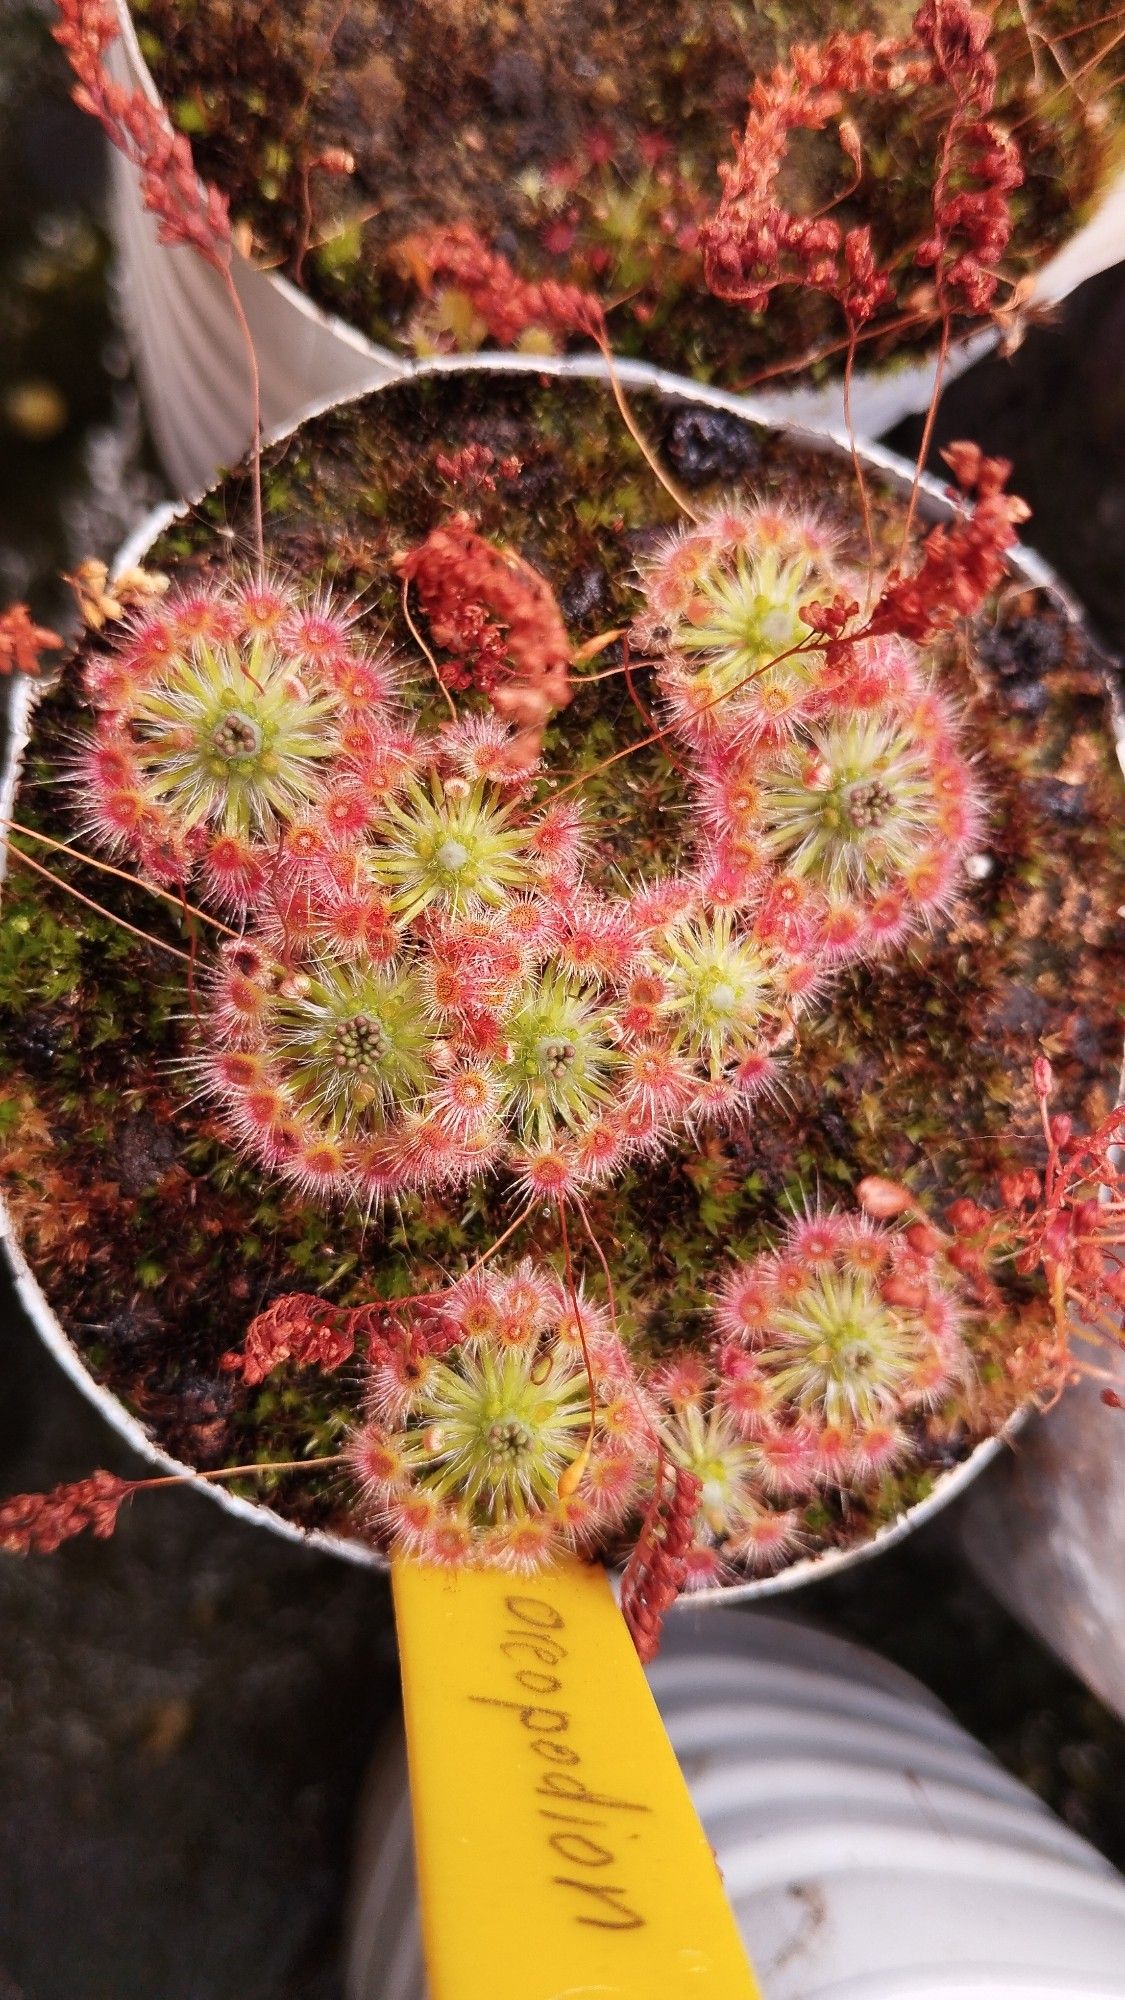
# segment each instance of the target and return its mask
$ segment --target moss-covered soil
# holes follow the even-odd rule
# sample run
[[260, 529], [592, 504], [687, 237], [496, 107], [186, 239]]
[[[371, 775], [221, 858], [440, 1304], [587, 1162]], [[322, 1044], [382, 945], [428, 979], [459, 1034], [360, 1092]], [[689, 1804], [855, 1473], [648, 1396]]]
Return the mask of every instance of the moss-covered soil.
[[[945, 645], [940, 673], [959, 698], [990, 807], [985, 862], [950, 921], [885, 964], [848, 973], [805, 1020], [780, 1093], [739, 1139], [684, 1146], [590, 1202], [639, 1346], [650, 1351], [693, 1335], [708, 1277], [772, 1237], [792, 1204], [843, 1200], [864, 1172], [903, 1177], [937, 1209], [955, 1193], [989, 1193], [998, 1167], [1036, 1157], [1033, 1055], [1046, 1050], [1058, 1073], [1060, 1106], [1089, 1123], [1108, 1109], [1120, 1052], [1125, 839], [1101, 659], [1048, 595], [1009, 585], [971, 634]], [[311, 1207], [238, 1161], [211, 1109], [193, 1101], [181, 1066], [197, 1039], [182, 966], [14, 864], [0, 922], [0, 1114], [6, 1194], [32, 1266], [87, 1364], [170, 1450], [201, 1466], [333, 1449], [358, 1404], [358, 1371], [325, 1378], [284, 1371], [253, 1391], [218, 1366], [254, 1314], [281, 1291], [318, 1290], [339, 1303], [419, 1290], [491, 1243], [515, 1212], [500, 1180], [443, 1202], [416, 1197], [365, 1227], [357, 1215]], [[519, 474], [472, 498], [483, 531], [521, 551], [554, 585], [576, 645], [635, 613], [634, 558], [675, 513], [622, 428], [602, 385], [452, 374], [404, 385], [317, 419], [267, 458], [267, 540], [278, 565], [362, 597], [364, 626], [412, 653], [389, 560], [461, 503], [435, 462], [470, 441], [521, 461]], [[703, 501], [732, 490], [815, 500], [862, 558], [849, 464], [724, 414], [638, 396], [636, 409], [682, 483]], [[814, 1542], [849, 1542], [927, 1491], [935, 1474], [1003, 1420], [1036, 1378], [1035, 1302], [1010, 1288], [1013, 1322], [971, 1331], [978, 1375], [971, 1392], [915, 1423], [917, 1459], [873, 1497], [816, 1503], [806, 1520]], [[690, 832], [679, 773], [652, 749], [589, 781], [601, 817], [594, 868], [636, 879], [685, 855]], [[58, 773], [84, 723], [72, 666], [41, 702], [14, 816], [63, 840], [75, 837], [72, 803]], [[619, 676], [582, 687], [548, 737], [545, 789], [646, 732]], [[153, 547], [152, 566], [202, 572], [247, 542], [247, 486], [235, 477]], [[184, 923], [163, 904], [18, 837], [16, 844], [155, 937], [184, 944]], [[346, 1525], [347, 1494], [338, 1482], [279, 1481], [274, 1503], [305, 1523]], [[885, 557], [896, 548], [902, 505], [874, 481], [875, 530]], [[511, 1249], [556, 1252], [556, 1224], [548, 1213], [527, 1223]]]
[[[725, 308], [705, 294], [694, 232], [718, 200], [717, 162], [730, 156], [732, 131], [745, 123], [748, 88], [799, 42], [842, 28], [904, 34], [915, 10], [912, 0], [714, 6], [711, 0], [307, 0], [131, 0], [142, 47], [178, 127], [190, 135], [201, 168], [230, 194], [235, 216], [251, 225], [259, 254], [376, 340], [471, 348], [488, 342], [462, 295], [448, 295], [422, 315], [402, 242], [414, 232], [465, 219], [528, 275], [575, 279], [614, 304], [610, 325], [617, 348], [735, 388], [763, 370], [833, 350], [812, 372], [842, 367], [841, 325], [833, 305], [811, 291], [777, 293], [765, 317]], [[1026, 181], [1013, 200], [1014, 234], [1004, 273], [1013, 280], [1039, 266], [1091, 203], [1113, 153], [1123, 93], [1112, 86], [1115, 58], [1096, 60], [1108, 32], [1096, 0], [1045, 0], [1035, 10], [1037, 41], [1029, 44], [1026, 9], [999, 0], [992, 39], [1001, 77], [996, 115], [1019, 136]], [[916, 90], [884, 104], [848, 106], [865, 135], [866, 171], [854, 198], [837, 203], [845, 165], [835, 133], [797, 135], [781, 193], [800, 213], [832, 208], [841, 223], [868, 222], [881, 261], [908, 268], [912, 245], [928, 233], [930, 192], [949, 105]], [[355, 173], [342, 178], [309, 165], [340, 147], [354, 156]], [[901, 289], [904, 296], [925, 282], [920, 270]], [[1070, 87], [1058, 62], [1081, 79]]]

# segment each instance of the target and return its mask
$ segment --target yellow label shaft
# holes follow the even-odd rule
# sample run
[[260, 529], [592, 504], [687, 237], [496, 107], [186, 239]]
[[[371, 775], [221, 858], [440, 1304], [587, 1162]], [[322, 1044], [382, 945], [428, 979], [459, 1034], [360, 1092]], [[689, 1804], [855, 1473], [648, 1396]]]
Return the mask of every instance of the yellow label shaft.
[[571, 1560], [528, 1580], [480, 1568], [456, 1572], [399, 1561], [393, 1567], [423, 1934], [430, 2000], [761, 2000], [715, 1862], [603, 1570]]

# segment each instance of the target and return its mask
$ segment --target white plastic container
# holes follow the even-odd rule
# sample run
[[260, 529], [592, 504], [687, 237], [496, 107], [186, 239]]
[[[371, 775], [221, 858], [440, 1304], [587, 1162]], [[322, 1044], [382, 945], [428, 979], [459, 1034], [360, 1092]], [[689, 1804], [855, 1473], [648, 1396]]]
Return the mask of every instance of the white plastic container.
[[960, 1523], [960, 1541], [975, 1569], [1007, 1608], [1044, 1641], [1118, 1714], [1125, 1718], [1125, 1411], [1102, 1404], [1100, 1374], [1116, 1378], [1119, 1394], [1125, 1401], [1125, 1351], [1076, 1343], [1076, 1354], [1099, 1374], [1074, 1383], [1056, 1409], [1028, 1426], [1019, 1444], [974, 1495]]
[[[0, 1242], [13, 1268], [17, 1295], [43, 1340], [69, 1375], [127, 1442], [160, 1470], [184, 1475], [216, 1504], [296, 1541], [306, 1541], [362, 1565], [385, 1569], [385, 1557], [365, 1543], [325, 1531], [307, 1532], [263, 1504], [249, 1501], [197, 1476], [156, 1444], [137, 1417], [90, 1373], [80, 1352], [68, 1336], [22, 1250], [0, 1192]], [[1019, 1411], [1001, 1433], [981, 1440], [960, 1463], [938, 1473], [928, 1494], [896, 1518], [883, 1524], [870, 1540], [848, 1548], [831, 1548], [795, 1561], [779, 1572], [697, 1592], [696, 1604], [767, 1598], [856, 1565], [898, 1543], [960, 1495], [1004, 1448], [1023, 1420]], [[411, 373], [513, 373], [606, 379], [605, 365], [598, 356], [580, 356], [571, 361], [495, 354], [445, 358], [419, 365]], [[35, 684], [20, 680], [13, 692], [8, 750], [0, 778], [0, 885], [6, 869], [7, 843], [2, 823], [11, 815], [34, 720]], [[621, 373], [635, 384], [764, 423], [777, 421], [767, 405], [708, 388], [636, 362], [622, 364]], [[165, 503], [142, 522], [117, 554], [114, 573], [143, 562], [153, 543], [182, 510]], [[1012, 574], [1025, 584], [1050, 589], [1071, 618], [1081, 612], [1033, 550], [1019, 548], [1010, 559]], [[862, 457], [903, 494], [914, 483], [914, 468], [880, 445], [864, 445]], [[920, 514], [927, 519], [947, 519], [954, 510], [939, 483], [924, 475], [920, 483]], [[278, 426], [270, 441], [277, 441], [306, 418], [344, 398], [332, 395], [320, 399], [292, 422]], [[814, 437], [824, 451], [849, 454], [847, 438], [827, 432]], [[161, 253], [177, 259], [188, 252]]]
[[[693, 1616], [689, 1606], [672, 1619], [664, 1652], [650, 1670], [651, 1685], [718, 1862], [765, 2000], [1125, 2000], [1125, 1880], [994, 1761], [919, 1684], [871, 1654], [815, 1629], [755, 1613]], [[403, 1748], [400, 1737], [380, 1757], [361, 1813], [348, 1932], [346, 2000], [425, 2000]], [[527, 2000], [557, 2000], [546, 1988], [527, 1991]]]
[[[250, 387], [244, 344], [221, 280], [193, 252], [159, 245], [155, 221], [141, 206], [136, 169], [113, 152], [113, 218], [120, 263], [122, 306], [133, 345], [145, 408], [162, 461], [176, 493], [194, 495], [241, 456], [250, 438]], [[414, 365], [407, 355], [378, 346], [345, 321], [323, 311], [283, 277], [255, 269], [236, 254], [232, 274], [253, 333], [262, 381], [263, 424], [266, 430], [291, 422], [314, 399], [346, 396], [409, 375]], [[1039, 272], [1029, 303], [1035, 309], [1055, 305], [1087, 278], [1125, 258], [1125, 179], [1113, 181], [1096, 213]], [[852, 388], [852, 416], [857, 435], [872, 438], [929, 404], [934, 382], [934, 362], [857, 370]], [[822, 388], [771, 389], [753, 399], [774, 421], [798, 423], [822, 432], [843, 429], [842, 384], [833, 381]], [[116, 80], [160, 102], [159, 93], [139, 48], [127, 0], [116, 0], [122, 32], [109, 57]], [[995, 347], [995, 335], [987, 330], [956, 348], [946, 368], [946, 380]]]

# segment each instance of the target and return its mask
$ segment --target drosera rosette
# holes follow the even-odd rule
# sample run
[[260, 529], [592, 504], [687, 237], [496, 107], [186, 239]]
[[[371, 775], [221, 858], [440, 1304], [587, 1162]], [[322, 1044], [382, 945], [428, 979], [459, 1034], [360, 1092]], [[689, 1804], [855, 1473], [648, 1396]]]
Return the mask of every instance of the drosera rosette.
[[699, 1482], [683, 1561], [682, 1587], [688, 1590], [709, 1587], [741, 1571], [766, 1575], [797, 1555], [803, 1546], [800, 1508], [788, 1503], [780, 1487], [771, 1492], [762, 1472], [762, 1450], [753, 1428], [729, 1393], [730, 1383], [701, 1353], [686, 1350], [658, 1365], [645, 1384], [660, 1414], [660, 1441], [672, 1465]]
[[347, 729], [357, 720], [393, 714], [397, 676], [391, 657], [358, 641], [352, 611], [273, 581], [225, 579], [172, 590], [156, 605], [128, 619], [111, 649], [90, 656], [83, 681], [96, 715], [94, 734], [80, 754], [77, 774], [87, 828], [99, 844], [138, 863], [146, 874], [165, 884], [181, 885], [199, 868], [209, 892], [230, 907], [247, 909], [263, 890], [270, 854], [285, 829], [323, 803], [330, 770], [347, 769]]
[[504, 1023], [500, 1065], [503, 1092], [515, 1130], [531, 1145], [547, 1146], [556, 1135], [578, 1132], [605, 1112], [614, 1094], [614, 1074], [620, 1064], [615, 1015], [593, 982], [583, 981], [565, 966], [551, 961], [526, 985]]
[[444, 781], [433, 766], [427, 780], [410, 779], [399, 797], [389, 801], [376, 831], [371, 857], [374, 874], [390, 888], [394, 910], [408, 920], [416, 919], [432, 906], [455, 915], [501, 905], [510, 894], [533, 887], [534, 873], [528, 857], [529, 829], [520, 823], [517, 807], [481, 778], [472, 784]]
[[815, 515], [763, 502], [729, 502], [708, 512], [695, 524], [672, 533], [641, 566], [640, 585], [646, 606], [632, 629], [636, 648], [658, 659], [657, 680], [674, 726], [696, 748], [786, 734], [801, 720], [818, 711], [827, 653], [823, 636], [804, 614], [809, 603], [854, 596], [853, 579], [838, 558], [838, 537]]
[[[745, 1405], [747, 1425], [759, 1436], [768, 1436], [772, 1423], [762, 1423], [758, 1397], [763, 1387], [770, 1408], [804, 1430], [813, 1480], [862, 1483], [898, 1462], [911, 1449], [901, 1423], [912, 1413], [933, 1408], [965, 1378], [969, 1365], [963, 1339], [964, 1305], [918, 1230], [884, 1227], [863, 1215], [815, 1211], [792, 1222], [778, 1250], [736, 1266], [723, 1282], [714, 1307], [715, 1326], [728, 1347], [726, 1370]], [[749, 1357], [745, 1383], [739, 1388], [739, 1353]]]
[[740, 919], [727, 909], [713, 909], [703, 901], [650, 941], [646, 963], [661, 987], [655, 1010], [675, 1046], [683, 1050], [711, 1087], [741, 1078], [750, 1096], [771, 1071], [771, 1060], [808, 992], [807, 969], [782, 948], [760, 934], [751, 915]]
[[476, 1271], [427, 1303], [441, 1330], [439, 1342], [388, 1350], [370, 1373], [366, 1420], [353, 1435], [349, 1457], [376, 1532], [396, 1552], [439, 1563], [489, 1565], [521, 1573], [534, 1572], [566, 1550], [593, 1552], [614, 1538], [629, 1514], [647, 1457], [654, 1450], [651, 1423], [624, 1349], [599, 1310], [578, 1291], [570, 1291], [545, 1267], [526, 1261], [509, 1274]]
[[805, 899], [810, 939], [832, 959], [887, 949], [947, 911], [963, 882], [964, 863], [981, 836], [985, 817], [981, 788], [961, 749], [955, 714], [934, 686], [912, 676], [871, 706], [841, 701], [781, 743], [760, 743], [726, 770], [714, 755], [702, 772], [701, 789], [718, 836], [774, 871]]
[[915, 1248], [919, 1231], [883, 1228], [860, 1215], [814, 1212], [791, 1224], [778, 1248], [734, 1267], [715, 1293], [711, 1308], [713, 1338], [709, 1353], [688, 1348], [655, 1364], [644, 1383], [661, 1415], [661, 1440], [672, 1462], [700, 1481], [686, 1570], [686, 1587], [703, 1587], [741, 1569], [765, 1573], [791, 1559], [803, 1545], [805, 1510], [823, 1494], [869, 1492], [911, 1456], [910, 1420], [940, 1405], [966, 1378], [969, 1365], [961, 1334], [965, 1310], [950, 1282], [937, 1274], [932, 1250]]

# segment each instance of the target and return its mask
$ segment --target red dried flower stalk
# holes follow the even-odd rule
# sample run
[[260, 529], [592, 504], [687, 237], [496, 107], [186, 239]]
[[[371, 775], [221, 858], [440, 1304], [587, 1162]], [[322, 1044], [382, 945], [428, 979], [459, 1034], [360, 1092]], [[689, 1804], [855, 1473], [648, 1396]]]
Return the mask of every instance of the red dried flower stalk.
[[440, 285], [451, 286], [465, 294], [492, 341], [507, 347], [533, 329], [563, 335], [586, 334], [597, 340], [604, 339], [604, 312], [596, 296], [576, 286], [551, 280], [521, 279], [505, 256], [489, 247], [470, 224], [461, 222], [406, 238], [398, 247], [399, 261], [422, 292], [429, 295]]
[[1016, 1270], [1026, 1274], [1041, 1269], [1047, 1280], [1057, 1322], [1064, 1327], [1073, 1311], [1082, 1320], [1122, 1340], [1121, 1315], [1125, 1305], [1125, 1173], [1119, 1152], [1125, 1140], [1125, 1106], [1118, 1106], [1089, 1133], [1075, 1136], [1070, 1117], [1049, 1112], [1055, 1082], [1050, 1063], [1040, 1056], [1033, 1069], [1047, 1151], [1043, 1174], [1028, 1170], [1000, 1176], [1001, 1211], [984, 1225], [994, 1233], [1014, 1237]]
[[0, 615], [0, 676], [8, 676], [14, 671], [34, 677], [40, 673], [42, 653], [60, 649], [64, 642], [60, 636], [48, 628], [36, 626], [25, 603], [17, 603]]
[[1040, 1111], [1047, 1157], [1042, 1171], [1027, 1167], [998, 1173], [999, 1203], [995, 1207], [962, 1195], [946, 1209], [946, 1232], [924, 1218], [908, 1188], [873, 1175], [860, 1182], [857, 1193], [866, 1213], [880, 1218], [910, 1213], [915, 1217], [905, 1232], [909, 1246], [923, 1258], [940, 1253], [971, 1292], [978, 1307], [992, 1314], [1003, 1310], [1003, 1300], [990, 1272], [1008, 1262], [1023, 1277], [1041, 1274], [1046, 1281], [1063, 1366], [1071, 1330], [1098, 1331], [1122, 1342], [1121, 1314], [1125, 1306], [1125, 1172], [1120, 1153], [1125, 1140], [1125, 1105], [1117, 1105], [1090, 1133], [1075, 1135], [1070, 1116], [1049, 1112], [1055, 1080], [1050, 1062], [1040, 1055], [1033, 1064], [1033, 1084]]
[[454, 1328], [428, 1307], [426, 1298], [411, 1300], [408, 1324], [402, 1318], [407, 1302], [371, 1302], [352, 1308], [334, 1306], [316, 1295], [296, 1293], [282, 1295], [250, 1322], [242, 1348], [225, 1352], [219, 1365], [228, 1373], [239, 1373], [247, 1387], [257, 1386], [285, 1362], [333, 1373], [361, 1346], [372, 1361], [402, 1356], [406, 1350], [439, 1354], [456, 1337]]
[[219, 190], [199, 179], [187, 137], [173, 131], [164, 112], [139, 89], [128, 90], [114, 83], [106, 71], [105, 56], [120, 34], [116, 12], [107, 0], [56, 0], [62, 21], [52, 32], [65, 51], [78, 82], [72, 96], [79, 107], [98, 119], [110, 140], [139, 170], [142, 202], [158, 218], [160, 242], [190, 246], [222, 275], [228, 272], [231, 259], [231, 227], [227, 200]]
[[857, 172], [861, 164], [861, 142], [855, 125], [843, 115], [849, 98], [884, 95], [901, 65], [902, 43], [869, 35], [837, 33], [820, 45], [795, 44], [786, 63], [752, 85], [745, 133], [734, 138], [735, 161], [718, 166], [723, 193], [717, 213], [703, 225], [700, 235], [706, 281], [717, 297], [761, 311], [778, 285], [797, 284], [828, 293], [839, 301], [852, 328], [862, 326], [891, 296], [890, 280], [876, 269], [869, 231], [862, 225], [846, 230], [828, 215], [801, 217], [784, 208], [776, 198], [777, 184], [794, 130], [821, 130], [836, 119], [842, 147]]
[[55, 0], [62, 19], [52, 34], [65, 51], [78, 82], [71, 96], [79, 107], [98, 119], [110, 140], [137, 169], [142, 203], [157, 218], [160, 243], [192, 248], [222, 279], [247, 352], [252, 408], [252, 502], [255, 540], [260, 570], [265, 565], [260, 460], [261, 434], [261, 382], [254, 341], [233, 276], [231, 224], [227, 197], [197, 174], [188, 138], [174, 131], [162, 107], [153, 104], [141, 89], [126, 89], [111, 80], [104, 59], [121, 32], [110, 0]]
[[1011, 225], [1008, 196], [1023, 178], [1015, 143], [987, 121], [995, 99], [996, 66], [988, 48], [991, 18], [962, 0], [928, 0], [915, 17], [910, 38], [878, 39], [868, 33], [836, 33], [820, 44], [793, 46], [788, 61], [752, 87], [745, 132], [735, 136], [735, 160], [718, 168], [724, 190], [718, 211], [700, 230], [706, 281], [717, 297], [760, 311], [780, 284], [824, 291], [839, 303], [852, 338], [896, 297], [890, 269], [880, 268], [867, 226], [844, 227], [829, 214], [799, 215], [781, 205], [776, 189], [794, 131], [821, 131], [833, 123], [853, 176], [841, 199], [858, 185], [863, 169], [863, 138], [846, 108], [913, 88], [939, 85], [951, 104], [935, 177], [931, 233], [915, 253], [915, 262], [934, 266], [936, 313], [988, 311], [997, 284], [996, 267], [1007, 246]]
[[498, 461], [491, 447], [481, 443], [470, 443], [451, 453], [437, 452], [434, 461], [435, 472], [450, 485], [469, 491], [491, 492], [496, 490], [498, 480], [507, 480], [518, 477], [522, 467], [519, 458], [512, 454]]
[[108, 1539], [115, 1531], [122, 1502], [136, 1494], [204, 1482], [238, 1480], [264, 1473], [271, 1475], [339, 1466], [345, 1462], [341, 1453], [300, 1460], [264, 1461], [200, 1472], [187, 1472], [129, 1481], [100, 1469], [82, 1480], [58, 1486], [47, 1493], [17, 1495], [0, 1505], [0, 1551], [19, 1555], [53, 1553], [63, 1541], [89, 1530], [99, 1539]]
[[354, 1316], [314, 1295], [298, 1293], [282, 1295], [250, 1322], [242, 1348], [225, 1352], [220, 1364], [226, 1373], [239, 1373], [247, 1386], [257, 1386], [285, 1361], [333, 1373], [353, 1353], [355, 1344], [354, 1328], [349, 1322]]
[[137, 1488], [138, 1482], [122, 1479], [102, 1469], [81, 1480], [60, 1485], [46, 1493], [17, 1495], [0, 1505], [0, 1550], [17, 1555], [54, 1553], [61, 1543], [89, 1530], [97, 1539], [107, 1539], [114, 1533], [120, 1508]]
[[623, 1573], [620, 1600], [622, 1614], [642, 1663], [648, 1663], [658, 1655], [665, 1616], [684, 1587], [695, 1519], [702, 1486], [699, 1477], [682, 1467], [670, 1464], [662, 1455], [657, 1468], [655, 1492], [639, 1537]]
[[1019, 151], [1013, 139], [988, 120], [995, 103], [996, 63], [988, 48], [991, 17], [962, 0], [928, 0], [915, 18], [914, 31], [932, 52], [935, 77], [947, 86], [954, 109], [945, 133], [932, 199], [933, 232], [916, 250], [917, 263], [933, 266], [939, 307], [943, 313], [987, 314], [995, 298], [998, 265], [1008, 245], [1012, 223], [1008, 197], [1024, 180]]
[[497, 548], [478, 533], [469, 514], [460, 513], [436, 528], [414, 549], [394, 561], [400, 575], [416, 588], [436, 643], [453, 657], [442, 669], [442, 678], [452, 687], [474, 686], [487, 695], [494, 710], [517, 729], [510, 756], [513, 770], [531, 766], [539, 754], [543, 733], [550, 716], [569, 702], [570, 639], [548, 582], [513, 551]]
[[939, 524], [924, 538], [922, 563], [910, 576], [891, 575], [861, 633], [850, 635], [850, 639], [895, 633], [918, 644], [951, 627], [959, 618], [973, 615], [1005, 575], [1005, 554], [1018, 542], [1017, 526], [1030, 517], [1030, 509], [1022, 499], [1003, 490], [1012, 468], [1008, 459], [986, 457], [975, 443], [963, 441], [951, 444], [942, 455], [971, 506], [950, 524]]

